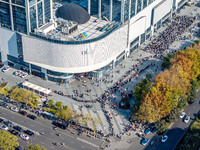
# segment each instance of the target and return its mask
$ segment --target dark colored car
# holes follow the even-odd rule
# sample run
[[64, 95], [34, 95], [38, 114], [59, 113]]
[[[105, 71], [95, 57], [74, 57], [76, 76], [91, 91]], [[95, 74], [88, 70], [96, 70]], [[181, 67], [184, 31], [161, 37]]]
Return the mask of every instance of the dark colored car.
[[19, 126], [14, 126], [13, 128], [21, 132], [24, 130]]
[[34, 136], [34, 133], [33, 132], [29, 130], [26, 130], [23, 132], [31, 136]]
[[3, 123], [7, 126], [13, 127], [14, 125], [12, 122], [8, 121], [4, 121]]
[[33, 120], [37, 119], [37, 117], [33, 115], [29, 114], [28, 116], [27, 114], [27, 117]]
[[68, 127], [68, 123], [63, 121], [53, 121], [53, 123], [52, 124], [60, 128], [65, 129]]
[[19, 111], [19, 113], [25, 116], [26, 114], [27, 116], [27, 112], [25, 111]]
[[2, 123], [4, 121], [1, 117], [0, 119], [0, 123]]
[[157, 133], [158, 129], [155, 127], [153, 128], [152, 129], [152, 133]]
[[16, 150], [22, 150], [22, 148], [23, 147], [19, 146], [14, 149]]
[[11, 130], [10, 132], [15, 135], [20, 135], [18, 134], [20, 133], [15, 130]]

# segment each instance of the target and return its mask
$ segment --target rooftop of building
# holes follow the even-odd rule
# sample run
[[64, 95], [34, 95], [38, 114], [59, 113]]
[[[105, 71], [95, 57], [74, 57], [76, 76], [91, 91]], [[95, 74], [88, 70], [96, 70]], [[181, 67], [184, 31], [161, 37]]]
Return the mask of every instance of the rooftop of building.
[[[63, 18], [57, 18], [56, 15], [56, 11], [63, 7], [65, 5], [62, 5], [57, 2], [55, 2], [53, 7], [54, 17], [53, 21], [50, 22], [45, 24], [39, 28], [35, 30], [35, 34], [45, 37], [49, 39], [52, 39], [64, 41], [79, 41], [93, 39], [98, 37], [106, 33], [114, 28], [118, 23], [113, 21], [114, 22], [110, 22], [106, 17], [104, 17], [101, 19], [99, 19], [95, 16], [90, 16], [89, 20], [88, 21], [84, 20], [82, 21], [86, 23], [80, 24], [82, 23], [75, 22], [77, 18], [80, 19], [79, 17], [75, 17], [74, 21], [68, 20], [66, 20], [62, 19], [66, 17], [70, 17], [72, 16], [67, 16], [64, 14]], [[77, 28], [74, 28], [72, 32], [68, 33], [66, 32], [69, 30], [76, 25], [77, 25]], [[80, 10], [79, 13], [83, 12], [79, 9]], [[80, 7], [76, 7], [74, 8], [78, 8]], [[45, 31], [45, 32], [42, 31], [46, 30]]]

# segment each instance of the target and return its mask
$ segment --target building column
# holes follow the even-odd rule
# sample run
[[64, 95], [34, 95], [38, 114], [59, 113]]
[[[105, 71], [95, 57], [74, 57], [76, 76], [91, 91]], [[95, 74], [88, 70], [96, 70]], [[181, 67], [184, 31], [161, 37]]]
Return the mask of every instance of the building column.
[[135, 16], [137, 13], [137, 1], [139, 0], [136, 0], [135, 3]]
[[14, 31], [13, 17], [12, 9], [11, 0], [9, 0], [9, 4], [10, 16], [11, 26], [11, 30]]
[[124, 4], [125, 6], [124, 2], [125, 4], [124, 0], [121, 0], [121, 22], [124, 23]]
[[88, 12], [90, 15], [91, 11], [91, 0], [88, 0]]
[[42, 2], [42, 4], [43, 16], [43, 25], [45, 22], [45, 17], [44, 4], [44, 0]]
[[50, 0], [50, 6], [51, 16], [50, 20], [53, 19], [53, 5], [52, 0]]
[[37, 1], [35, 5], [36, 7], [36, 28], [38, 28], [39, 27], [38, 22], [38, 5]]
[[110, 0], [110, 21], [112, 21], [112, 14], [113, 4], [113, 0]]
[[113, 70], [115, 68], [116, 58], [113, 60]]
[[41, 68], [41, 72], [44, 74], [44, 78], [48, 79], [47, 78], [47, 69], [43, 68]]
[[143, 9], [143, 0], [141, 0], [141, 12]]
[[30, 18], [29, 5], [29, 1], [26, 0], [25, 2], [26, 16], [27, 29], [27, 33], [29, 36], [29, 33], [31, 30]]
[[142, 45], [140, 44], [141, 42], [141, 35], [139, 35], [139, 41], [138, 46]]
[[29, 73], [32, 73], [31, 68], [31, 64], [29, 64]]
[[98, 0], [98, 6], [99, 4], [98, 9], [99, 20], [100, 18], [101, 20], [101, 0]]

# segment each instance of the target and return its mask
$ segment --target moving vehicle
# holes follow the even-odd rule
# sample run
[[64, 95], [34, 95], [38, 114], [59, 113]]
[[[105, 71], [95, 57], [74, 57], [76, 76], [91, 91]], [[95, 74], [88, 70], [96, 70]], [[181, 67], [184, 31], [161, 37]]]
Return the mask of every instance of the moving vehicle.
[[142, 141], [142, 145], [146, 145], [149, 141], [149, 138], [144, 138]]
[[68, 123], [63, 121], [53, 121], [53, 123], [52, 124], [62, 129], [66, 129], [68, 127]]
[[161, 142], [164, 143], [167, 141], [168, 137], [167, 135], [163, 135], [161, 139]]
[[7, 131], [8, 131], [8, 127], [4, 125], [0, 125], [0, 129]]
[[27, 115], [27, 112], [25, 111], [20, 111], [18, 112], [24, 116]]
[[188, 123], [190, 119], [189, 115], [188, 117], [187, 115], [184, 120], [185, 123]]
[[37, 117], [33, 115], [29, 114], [28, 116], [27, 114], [27, 117], [33, 120], [37, 119]]
[[31, 136], [34, 136], [34, 133], [33, 132], [29, 130], [26, 130], [23, 132]]

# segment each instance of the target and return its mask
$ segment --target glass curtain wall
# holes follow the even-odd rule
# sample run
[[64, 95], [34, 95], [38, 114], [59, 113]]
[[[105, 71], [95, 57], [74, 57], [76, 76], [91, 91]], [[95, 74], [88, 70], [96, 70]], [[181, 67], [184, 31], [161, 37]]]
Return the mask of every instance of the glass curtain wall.
[[106, 16], [106, 21], [108, 19], [109, 21], [110, 15], [110, 0], [101, 0], [101, 18], [104, 19], [105, 19], [104, 16], [105, 18]]
[[3, 28], [4, 27], [11, 29], [11, 24], [10, 15], [9, 4], [8, 4], [1, 2], [0, 3], [0, 24]]
[[50, 4], [51, 6], [50, 0], [44, 0], [44, 8], [45, 18], [45, 22], [48, 22], [51, 18], [51, 8]]
[[35, 5], [31, 7], [30, 6], [29, 12], [30, 16], [30, 20], [31, 32], [33, 32], [36, 27], [37, 29], [36, 16], [36, 5]]
[[113, 7], [112, 14], [113, 18], [112, 16], [113, 20], [114, 21], [120, 22], [121, 20], [121, 1], [115, 0], [113, 0]]
[[143, 0], [143, 9], [147, 7], [147, 0]]
[[26, 7], [25, 6], [25, 0], [12, 0], [12, 3], [15, 4], [22, 6]]
[[131, 0], [131, 16], [132, 18], [135, 14], [135, 10], [136, 6], [135, 8], [136, 0]]
[[126, 22], [128, 20], [129, 16], [129, 0], [125, 0], [124, 9], [124, 22]]
[[99, 3], [98, 5], [98, 0], [91, 0], [90, 4], [91, 14], [89, 15], [97, 15], [98, 13], [98, 9]]
[[137, 3], [137, 13], [139, 13], [142, 9], [142, 0], [138, 0]]
[[27, 33], [27, 29], [26, 18], [26, 12], [25, 8], [20, 7], [16, 6], [12, 6], [13, 19], [14, 29], [16, 31], [22, 32], [23, 33]]
[[43, 11], [42, 2], [40, 2], [37, 7], [38, 7], [38, 27], [42, 26], [43, 22]]

